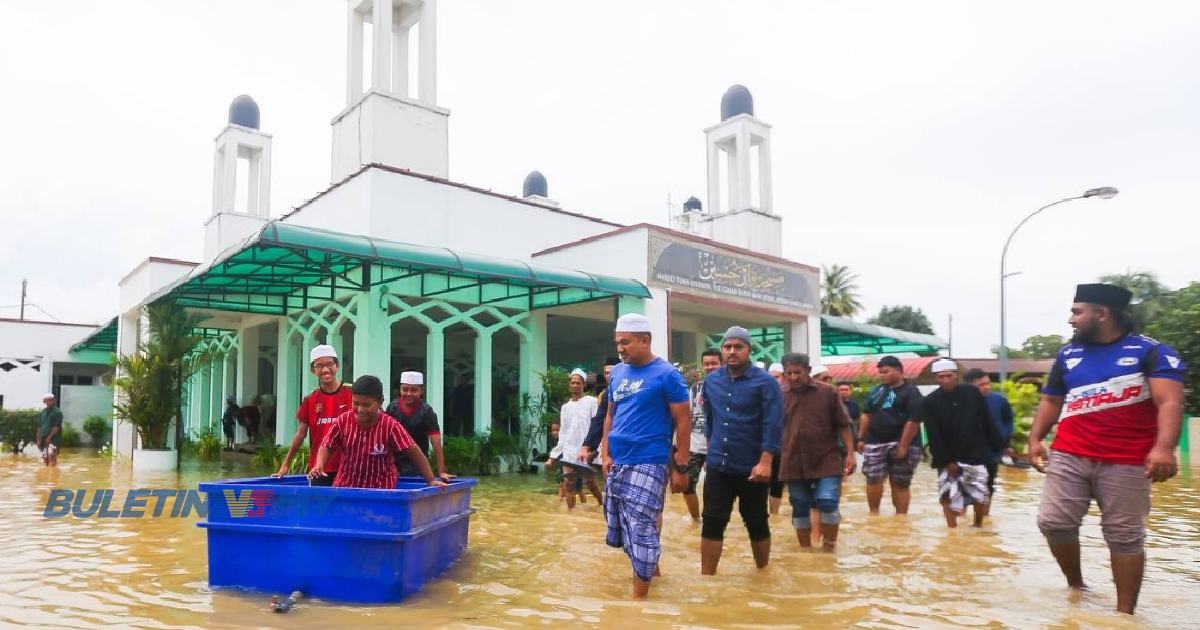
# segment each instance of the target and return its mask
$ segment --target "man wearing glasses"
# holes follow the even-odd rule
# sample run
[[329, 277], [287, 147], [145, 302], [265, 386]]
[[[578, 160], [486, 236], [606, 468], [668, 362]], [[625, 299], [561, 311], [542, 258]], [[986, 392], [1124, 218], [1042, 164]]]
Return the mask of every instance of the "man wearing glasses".
[[[298, 426], [287, 454], [279, 470], [273, 476], [280, 477], [288, 473], [293, 457], [311, 431], [308, 471], [312, 469], [316, 462], [318, 452], [327, 435], [339, 416], [352, 409], [352, 390], [343, 384], [338, 375], [340, 365], [335, 349], [329, 345], [317, 345], [310, 351], [310, 368], [318, 380], [318, 387], [302, 400], [296, 415]], [[316, 486], [330, 486], [336, 477], [340, 456], [336, 451], [331, 453], [324, 466], [325, 476], [310, 477], [310, 484]]]

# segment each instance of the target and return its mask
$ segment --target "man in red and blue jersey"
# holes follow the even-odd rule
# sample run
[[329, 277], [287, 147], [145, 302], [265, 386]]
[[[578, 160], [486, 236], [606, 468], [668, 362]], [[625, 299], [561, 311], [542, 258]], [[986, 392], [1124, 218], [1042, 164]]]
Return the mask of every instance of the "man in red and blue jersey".
[[[1076, 333], [1069, 344], [1060, 349], [1047, 380], [1029, 439], [1029, 455], [1034, 467], [1047, 474], [1037, 522], [1071, 589], [1085, 590], [1080, 564], [1079, 527], [1094, 498], [1100, 507], [1102, 531], [1109, 550], [1119, 612], [1133, 614], [1144, 572], [1145, 523], [1149, 513], [1151, 482], [1163, 482], [1178, 473], [1175, 451], [1181, 433], [1184, 365], [1175, 349], [1135, 333], [1128, 307], [1132, 294], [1124, 288], [1105, 284], [1078, 285], [1069, 321]], [[1043, 440], [1055, 423], [1059, 424], [1047, 465]]]

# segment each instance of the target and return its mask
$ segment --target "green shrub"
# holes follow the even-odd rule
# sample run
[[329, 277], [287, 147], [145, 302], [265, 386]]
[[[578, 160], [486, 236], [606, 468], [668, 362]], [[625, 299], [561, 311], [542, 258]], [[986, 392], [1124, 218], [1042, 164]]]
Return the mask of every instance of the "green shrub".
[[196, 442], [196, 454], [201, 459], [218, 459], [224, 444], [221, 434], [214, 427], [208, 427], [198, 434]]
[[17, 409], [15, 410], [0, 410], [0, 443], [4, 444], [5, 448], [14, 454], [22, 452], [26, 446], [35, 442], [38, 428], [38, 409]]
[[252, 464], [256, 467], [260, 469], [268, 470], [272, 473], [276, 472], [282, 463], [287, 451], [284, 447], [275, 445], [268, 442], [264, 442], [260, 444], [256, 453], [252, 460]]
[[89, 435], [91, 445], [97, 446], [108, 442], [111, 438], [111, 424], [103, 416], [93, 415], [85, 419], [83, 423], [83, 431]]
[[80, 432], [69, 426], [64, 426], [60, 440], [59, 446], [63, 448], [73, 448], [81, 446], [82, 442], [82, 437]]
[[443, 451], [445, 463], [448, 471], [458, 475], [467, 475], [478, 474], [478, 461], [477, 444], [475, 438], [447, 435], [443, 437]]
[[113, 452], [112, 448], [111, 443], [106, 443], [97, 452], [100, 457], [107, 460], [111, 461], [113, 458]]
[[[291, 474], [307, 474], [308, 470], [310, 455], [311, 451], [309, 445], [303, 444], [297, 451], [292, 461], [288, 472]], [[283, 453], [286, 455], [286, 448]], [[277, 465], [276, 470], [279, 470]]]
[[1030, 431], [1040, 398], [1037, 386], [1031, 383], [1021, 383], [1010, 380], [998, 384], [996, 390], [1006, 396], [1013, 410], [1014, 420], [1014, 429], [1010, 445], [1016, 452], [1021, 453], [1025, 452]]

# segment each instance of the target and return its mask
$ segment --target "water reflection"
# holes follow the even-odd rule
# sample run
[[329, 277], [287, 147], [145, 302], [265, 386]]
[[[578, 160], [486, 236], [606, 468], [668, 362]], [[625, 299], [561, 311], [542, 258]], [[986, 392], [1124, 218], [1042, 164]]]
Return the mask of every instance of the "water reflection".
[[771, 567], [756, 572], [740, 523], [732, 522], [718, 577], [699, 578], [699, 533], [678, 497], [671, 497], [664, 527], [663, 578], [654, 585], [650, 602], [627, 602], [629, 567], [621, 552], [604, 547], [600, 508], [591, 502], [567, 514], [544, 479], [525, 476], [483, 480], [476, 492], [470, 551], [449, 573], [400, 607], [358, 607], [306, 601], [287, 616], [269, 613], [266, 595], [209, 591], [206, 582], [206, 544], [195, 518], [45, 519], [41, 513], [51, 488], [114, 488], [120, 500], [131, 487], [193, 487], [201, 480], [249, 474], [247, 470], [227, 465], [188, 466], [182, 476], [139, 477], [82, 453], [68, 452], [58, 470], [46, 470], [34, 456], [2, 457], [0, 463], [0, 623], [81, 628], [320, 627], [520, 627], [569, 624], [624, 627], [747, 628], [753, 627], [860, 628], [1195, 628], [1200, 610], [1196, 595], [1200, 577], [1200, 486], [1189, 478], [1156, 488], [1150, 527], [1150, 562], [1137, 619], [1118, 617], [1096, 514], [1089, 515], [1083, 531], [1085, 573], [1096, 590], [1071, 599], [1033, 521], [1041, 482], [1036, 473], [1004, 469], [993, 522], [988, 528], [947, 530], [934, 500], [933, 472], [922, 469], [914, 483], [914, 506], [910, 517], [867, 517], [861, 476], [848, 483], [837, 555], [800, 551], [785, 515], [771, 521], [775, 535]]

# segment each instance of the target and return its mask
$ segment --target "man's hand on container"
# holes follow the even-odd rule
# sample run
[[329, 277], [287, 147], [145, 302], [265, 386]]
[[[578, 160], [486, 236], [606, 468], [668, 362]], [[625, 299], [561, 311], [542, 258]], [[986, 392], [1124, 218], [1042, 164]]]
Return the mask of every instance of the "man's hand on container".
[[271, 475], [274, 478], [279, 478], [285, 475], [289, 472], [290, 466], [290, 462], [284, 461], [277, 472]]
[[326, 477], [327, 475], [324, 471], [315, 467], [308, 472], [307, 476], [310, 481], [314, 481], [320, 478]]

